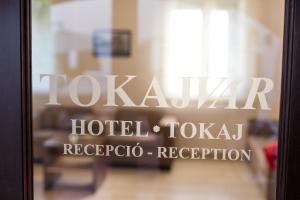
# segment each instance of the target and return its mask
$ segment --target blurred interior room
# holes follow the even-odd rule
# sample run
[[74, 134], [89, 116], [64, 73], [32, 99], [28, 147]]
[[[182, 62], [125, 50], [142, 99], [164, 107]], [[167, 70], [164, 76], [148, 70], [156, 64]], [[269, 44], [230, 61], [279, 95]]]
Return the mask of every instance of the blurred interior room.
[[[278, 125], [280, 96], [284, 9], [284, 0], [32, 0], [32, 49], [33, 121], [34, 195], [36, 200], [66, 200], [70, 199], [95, 200], [101, 199], [110, 200], [176, 200], [180, 199], [231, 200], [275, 200]], [[167, 119], [180, 122], [227, 124], [247, 124], [242, 139], [237, 141], [189, 139], [178, 137], [171, 139], [167, 137], [169, 129], [161, 128], [160, 134], [152, 134], [145, 139], [138, 136], [126, 137], [109, 137], [105, 134], [97, 138], [88, 136], [79, 138], [69, 136], [72, 130], [70, 119], [143, 121], [141, 131], [150, 130]], [[63, 156], [61, 148], [66, 141], [73, 143], [91, 143], [115, 145], [135, 145], [140, 142], [146, 149], [154, 149], [158, 146], [171, 147], [201, 147], [221, 149], [251, 149], [251, 161], [240, 161], [176, 159], [165, 159], [152, 156], [137, 158], [132, 158], [81, 156]], [[197, 107], [198, 92], [209, 97], [209, 103], [214, 101], [220, 94], [209, 95], [218, 83], [220, 77], [235, 77], [242, 80], [252, 77], [268, 77], [274, 81], [274, 89], [268, 100], [271, 110], [241, 110], [224, 109], [226, 98], [217, 102], [215, 109]], [[119, 106], [110, 107], [106, 105], [108, 83], [106, 77], [110, 75], [117, 76], [116, 82], [118, 86], [126, 81], [128, 74], [137, 77], [124, 86], [130, 99], [137, 104], [141, 104], [154, 76], [156, 78], [168, 103], [182, 97], [183, 86], [177, 77], [211, 77], [203, 85], [195, 81], [191, 81], [189, 91], [192, 99], [189, 105], [182, 109], [172, 107], [164, 108], [157, 107], [157, 100], [148, 98], [147, 103], [150, 107], [138, 108]], [[80, 75], [91, 75], [101, 84], [101, 98], [93, 106], [79, 107], [71, 101], [67, 85], [62, 80], [57, 87], [60, 106], [47, 105], [49, 98], [49, 82], [47, 78], [41, 78], [40, 74], [65, 74], [68, 82]], [[89, 102], [91, 98], [91, 86], [89, 82], [82, 80], [78, 88], [80, 102]], [[239, 86], [237, 103], [240, 107], [245, 104], [250, 86], [244, 82]], [[115, 99], [117, 105], [123, 105], [125, 100], [119, 97]], [[110, 131], [120, 132], [119, 126]], [[218, 127], [212, 127], [212, 131], [217, 131]]]

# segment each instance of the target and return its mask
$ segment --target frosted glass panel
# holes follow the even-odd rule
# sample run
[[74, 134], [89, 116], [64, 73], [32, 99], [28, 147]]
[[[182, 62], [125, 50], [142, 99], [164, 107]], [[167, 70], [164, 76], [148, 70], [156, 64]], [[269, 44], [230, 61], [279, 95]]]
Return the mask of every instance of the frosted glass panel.
[[237, 0], [32, 0], [32, 73], [34, 176], [34, 199], [61, 200], [114, 200], [118, 199], [143, 200], [215, 199], [222, 200], [275, 200], [278, 124], [280, 96], [284, 0], [241, 1]]

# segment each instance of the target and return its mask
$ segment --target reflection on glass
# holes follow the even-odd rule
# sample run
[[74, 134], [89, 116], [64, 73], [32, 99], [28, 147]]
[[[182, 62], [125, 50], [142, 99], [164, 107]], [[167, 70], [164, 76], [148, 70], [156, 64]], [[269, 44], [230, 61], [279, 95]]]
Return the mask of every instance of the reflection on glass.
[[[263, 0], [259, 1], [241, 0], [65, 0], [32, 0], [32, 60], [33, 106], [34, 128], [33, 134], [34, 164], [34, 199], [58, 200], [77, 199], [89, 200], [104, 199], [110, 200], [119, 199], [166, 199], [271, 200], [275, 199], [275, 189], [280, 88], [283, 14], [284, 0]], [[132, 147], [141, 145], [147, 154], [136, 158], [125, 146]], [[61, 76], [51, 87], [49, 74]], [[164, 148], [177, 149], [175, 153], [161, 152]], [[115, 149], [121, 146], [115, 155], [103, 146]], [[252, 102], [251, 90], [257, 93]], [[93, 95], [97, 100], [86, 107], [93, 99]], [[255, 89], [255, 79], [260, 78]], [[75, 145], [81, 146], [75, 153]], [[87, 151], [80, 155], [86, 146]], [[191, 149], [197, 149], [191, 155]], [[180, 155], [176, 156], [182, 148]]]

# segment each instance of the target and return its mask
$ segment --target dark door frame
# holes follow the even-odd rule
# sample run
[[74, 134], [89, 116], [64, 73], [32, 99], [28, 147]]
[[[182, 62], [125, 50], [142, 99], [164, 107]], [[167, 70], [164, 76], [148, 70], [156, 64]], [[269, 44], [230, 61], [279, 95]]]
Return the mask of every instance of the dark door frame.
[[[0, 72], [1, 76], [0, 81], [0, 169], [0, 200], [33, 200], [32, 164], [31, 125], [32, 121], [31, 110], [31, 25], [30, 0], [0, 0]], [[300, 178], [300, 95], [298, 95], [300, 88], [300, 1], [292, 0], [286, 0], [285, 17], [284, 46], [283, 58], [280, 124], [279, 152], [277, 184], [277, 200], [295, 200], [300, 199], [300, 189], [297, 188]]]
[[0, 200], [29, 200], [33, 198], [31, 155], [31, 73], [31, 69], [30, 60], [31, 56], [30, 13], [30, 0], [0, 0], [0, 73], [2, 77], [0, 79]]
[[300, 191], [298, 188], [300, 185], [299, 181], [300, 179], [300, 55], [300, 1], [294, 0], [286, 0], [285, 17], [284, 43], [283, 58], [282, 77], [281, 100], [280, 122], [279, 129], [280, 133], [279, 142], [279, 156], [278, 161], [277, 186], [277, 200], [293, 200], [300, 199]]

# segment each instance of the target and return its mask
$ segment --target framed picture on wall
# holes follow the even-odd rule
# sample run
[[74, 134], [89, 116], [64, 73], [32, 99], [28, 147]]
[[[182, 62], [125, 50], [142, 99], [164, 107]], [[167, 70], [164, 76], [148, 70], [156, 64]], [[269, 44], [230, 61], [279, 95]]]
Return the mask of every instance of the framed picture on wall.
[[98, 30], [94, 32], [93, 37], [93, 52], [95, 56], [130, 56], [131, 50], [131, 32], [127, 30]]

